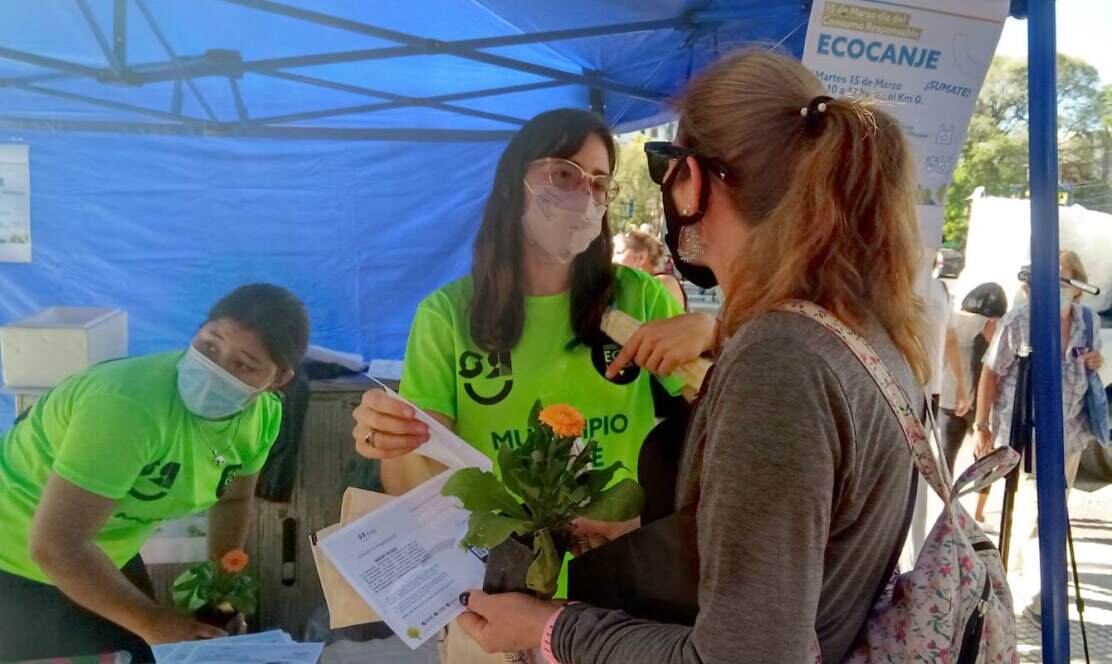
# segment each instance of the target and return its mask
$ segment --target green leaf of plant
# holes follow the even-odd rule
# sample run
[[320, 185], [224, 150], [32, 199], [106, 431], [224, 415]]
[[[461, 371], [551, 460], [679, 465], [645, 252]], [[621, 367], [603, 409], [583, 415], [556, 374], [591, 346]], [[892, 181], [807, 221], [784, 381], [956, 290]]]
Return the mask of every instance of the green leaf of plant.
[[536, 478], [525, 469], [516, 469], [510, 472], [514, 479], [521, 487], [523, 497], [530, 500], [535, 500], [540, 497], [541, 488]]
[[534, 541], [534, 550], [537, 556], [528, 568], [526, 582], [529, 589], [534, 591], [543, 598], [551, 598], [557, 590], [557, 583], [561, 565], [561, 561], [558, 555], [550, 533], [548, 529], [542, 529], [535, 534]]
[[578, 486], [569, 494], [569, 503], [573, 510], [581, 503], [590, 497], [589, 488], [586, 486]]
[[532, 429], [541, 429], [541, 424], [539, 419], [539, 415], [543, 407], [542, 402], [538, 399], [535, 402], [530, 412], [528, 420], [528, 427]]
[[536, 500], [540, 493], [540, 487], [535, 478], [529, 473], [528, 466], [522, 456], [522, 448], [515, 450], [507, 446], [500, 449], [498, 455], [498, 463], [502, 481], [510, 491], [527, 502]]
[[198, 586], [198, 580], [194, 577], [191, 577], [175, 582], [173, 586], [173, 591], [178, 592], [184, 592], [192, 590]]
[[583, 449], [575, 459], [572, 470], [578, 472], [592, 463], [597, 453], [598, 443], [594, 440], [588, 440], [584, 445]]
[[590, 471], [586, 474], [588, 487], [592, 496], [597, 496], [609, 485], [617, 471], [625, 468], [621, 462], [615, 462], [615, 463], [603, 469]]
[[527, 515], [519, 502], [507, 490], [501, 481], [492, 473], [473, 468], [467, 468], [455, 472], [442, 489], [442, 495], [459, 497], [463, 504], [464, 508], [474, 513], [483, 512], [502, 512], [509, 516], [519, 519], [526, 519]]
[[526, 535], [532, 530], [532, 524], [525, 520], [496, 515], [489, 512], [472, 512], [469, 521], [469, 529], [462, 541], [469, 546], [488, 548], [493, 548], [507, 539], [513, 534]]
[[644, 496], [642, 488], [633, 479], [623, 479], [612, 487], [594, 496], [590, 503], [583, 509], [578, 510], [578, 515], [583, 517], [600, 521], [611, 522], [626, 521], [634, 518], [640, 514], [644, 503]]

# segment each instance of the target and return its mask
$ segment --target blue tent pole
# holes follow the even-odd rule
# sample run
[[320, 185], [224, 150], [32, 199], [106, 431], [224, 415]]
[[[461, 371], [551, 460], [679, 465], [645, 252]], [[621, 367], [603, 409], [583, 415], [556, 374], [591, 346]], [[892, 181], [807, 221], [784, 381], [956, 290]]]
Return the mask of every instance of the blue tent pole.
[[1069, 663], [1069, 630], [1066, 593], [1064, 440], [1061, 367], [1062, 357], [1059, 309], [1059, 235], [1057, 199], [1058, 167], [1056, 120], [1056, 69], [1055, 0], [1030, 0], [1028, 17], [1029, 97], [1030, 114], [1029, 141], [1031, 204], [1031, 338], [1033, 350], [1033, 382], [1036, 431], [1036, 464], [1039, 538], [1041, 569], [1041, 603], [1043, 658], [1049, 664]]

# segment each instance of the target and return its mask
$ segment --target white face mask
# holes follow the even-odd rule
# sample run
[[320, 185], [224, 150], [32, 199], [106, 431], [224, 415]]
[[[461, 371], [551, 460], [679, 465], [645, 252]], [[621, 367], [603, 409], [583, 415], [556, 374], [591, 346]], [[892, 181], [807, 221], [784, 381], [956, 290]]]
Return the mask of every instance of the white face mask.
[[177, 384], [179, 393], [187, 409], [197, 416], [212, 420], [227, 418], [243, 410], [261, 390], [245, 383], [226, 371], [206, 356], [195, 347], [191, 345], [179, 362]]
[[525, 186], [530, 193], [523, 218], [526, 238], [552, 262], [566, 264], [585, 251], [601, 232], [602, 222], [607, 206], [598, 204], [586, 190], [567, 191], [551, 185], [539, 185], [533, 186], [526, 182]]

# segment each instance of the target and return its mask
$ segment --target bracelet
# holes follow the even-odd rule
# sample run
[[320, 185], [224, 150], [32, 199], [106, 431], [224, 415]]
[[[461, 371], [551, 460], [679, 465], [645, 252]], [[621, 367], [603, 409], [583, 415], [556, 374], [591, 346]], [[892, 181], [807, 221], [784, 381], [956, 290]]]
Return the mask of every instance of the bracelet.
[[542, 638], [541, 649], [541, 653], [544, 659], [544, 664], [562, 664], [556, 657], [552, 648], [552, 639], [555, 626], [559, 618], [567, 607], [578, 602], [570, 601], [572, 602], [565, 602], [561, 608], [551, 616], [545, 626]]
[[975, 432], [992, 433], [991, 428], [987, 424], [981, 423], [974, 423], [973, 428]]

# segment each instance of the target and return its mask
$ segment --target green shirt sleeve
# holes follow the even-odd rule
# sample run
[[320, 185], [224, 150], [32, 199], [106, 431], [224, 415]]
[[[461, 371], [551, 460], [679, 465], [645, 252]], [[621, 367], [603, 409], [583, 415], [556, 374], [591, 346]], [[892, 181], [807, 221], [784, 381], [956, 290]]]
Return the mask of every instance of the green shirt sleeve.
[[436, 293], [419, 306], [411, 328], [406, 350], [400, 387], [400, 395], [424, 410], [437, 412], [454, 420], [458, 418], [455, 372], [455, 331], [449, 319], [434, 306], [433, 298], [444, 297], [442, 293]]
[[[672, 296], [658, 279], [653, 277], [645, 281], [644, 291], [646, 300], [646, 309], [647, 313], [646, 322], [678, 316], [684, 313], [683, 306]], [[678, 396], [682, 391], [684, 384], [683, 380], [674, 376], [657, 378], [662, 386], [673, 396]]]
[[271, 393], [260, 398], [258, 420], [258, 429], [261, 442], [260, 451], [258, 455], [248, 463], [245, 463], [239, 473], [243, 476], [252, 475], [261, 471], [278, 436], [282, 421], [282, 401]]
[[159, 431], [152, 417], [141, 404], [120, 395], [102, 394], [78, 400], [74, 407], [61, 445], [54, 460], [53, 469], [60, 477], [83, 489], [112, 500], [119, 500], [132, 489], [142, 470], [155, 455], [155, 441], [160, 439]]

